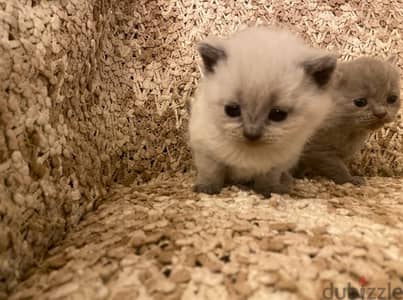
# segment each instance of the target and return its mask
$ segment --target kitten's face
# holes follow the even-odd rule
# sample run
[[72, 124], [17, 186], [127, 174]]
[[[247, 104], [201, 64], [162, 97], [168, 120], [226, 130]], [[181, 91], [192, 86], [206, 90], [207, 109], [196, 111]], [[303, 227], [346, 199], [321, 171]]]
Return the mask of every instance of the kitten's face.
[[304, 81], [303, 71], [296, 68], [293, 73], [283, 74], [280, 80], [272, 82], [258, 79], [247, 84], [245, 78], [237, 79], [231, 76], [223, 81], [216, 80], [210, 87], [209, 101], [213, 109], [210, 115], [211, 120], [214, 124], [221, 138], [238, 146], [249, 147], [257, 147], [287, 144], [293, 136], [302, 130], [309, 117], [315, 115], [315, 108], [310, 104], [305, 104], [305, 100], [317, 97], [315, 93], [316, 89], [307, 85]]
[[269, 89], [261, 94], [241, 89], [234, 92], [234, 96], [229, 99], [222, 99], [217, 105], [222, 107], [221, 121], [219, 122], [222, 132], [238, 143], [246, 143], [247, 145], [254, 146], [257, 144], [269, 144], [277, 142], [281, 139], [281, 135], [280, 128], [284, 128], [288, 118], [292, 110], [292, 106], [282, 102], [279, 98], [280, 91], [273, 90], [271, 94]]
[[377, 59], [364, 57], [342, 64], [340, 68], [341, 73], [341, 77], [337, 84], [336, 88], [342, 95], [342, 114], [349, 117], [352, 126], [372, 130], [382, 127], [386, 123], [391, 122], [395, 119], [401, 105], [400, 92], [400, 80], [398, 71], [391, 61], [381, 61]]
[[210, 144], [220, 155], [246, 160], [245, 155], [249, 152], [249, 156], [272, 153], [279, 156], [300, 148], [325, 117], [331, 105], [325, 86], [330, 79], [336, 64], [336, 58], [310, 51], [297, 40], [287, 35], [271, 35], [266, 32], [242, 34], [238, 39], [227, 41], [218, 47], [204, 44], [200, 50], [204, 62], [206, 75], [201, 86], [201, 96], [192, 114], [192, 118], [200, 120], [201, 130], [209, 131]]

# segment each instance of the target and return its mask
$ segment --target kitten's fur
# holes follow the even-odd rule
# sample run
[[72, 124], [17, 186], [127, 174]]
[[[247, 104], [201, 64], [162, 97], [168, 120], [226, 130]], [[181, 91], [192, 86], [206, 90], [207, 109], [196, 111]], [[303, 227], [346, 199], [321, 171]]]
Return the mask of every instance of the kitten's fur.
[[[305, 175], [321, 175], [333, 180], [337, 185], [349, 182], [357, 185], [365, 182], [361, 177], [351, 175], [346, 165], [353, 155], [359, 151], [370, 133], [395, 119], [400, 107], [400, 81], [399, 74], [396, 64], [396, 57], [394, 56], [385, 61], [369, 57], [364, 57], [348, 62], [339, 63], [335, 76], [334, 85], [331, 89], [335, 106], [333, 111], [328, 116], [321, 129], [313, 137], [306, 146], [294, 175], [298, 177]], [[354, 99], [366, 98], [367, 105], [363, 107], [357, 107], [354, 103]], [[387, 97], [393, 95], [397, 97], [396, 103], [387, 104]]]
[[[198, 176], [193, 190], [210, 194], [218, 193], [225, 184], [251, 182], [255, 191], [267, 196], [272, 192], [288, 192], [288, 183], [280, 184], [280, 174], [296, 163], [306, 141], [319, 126], [331, 107], [331, 100], [326, 89], [336, 65], [336, 58], [322, 51], [309, 48], [298, 38], [286, 31], [255, 27], [239, 32], [229, 39], [210, 39], [199, 44], [198, 50], [203, 60], [204, 77], [198, 90], [196, 98], [192, 103], [189, 125], [190, 141]], [[282, 122], [269, 121], [268, 116], [273, 107], [288, 112], [288, 117]], [[230, 117], [224, 112], [227, 104], [238, 104], [241, 110], [241, 117]]]

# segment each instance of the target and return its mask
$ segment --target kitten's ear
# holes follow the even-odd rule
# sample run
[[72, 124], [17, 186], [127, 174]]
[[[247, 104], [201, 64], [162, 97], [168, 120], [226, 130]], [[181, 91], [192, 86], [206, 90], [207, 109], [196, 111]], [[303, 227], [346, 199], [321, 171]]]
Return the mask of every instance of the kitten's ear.
[[197, 49], [202, 59], [204, 67], [204, 71], [206, 74], [213, 73], [214, 73], [215, 69], [215, 67], [220, 60], [225, 59], [227, 57], [226, 53], [224, 49], [218, 46], [213, 46], [211, 43], [207, 42], [201, 42], [197, 45]]
[[311, 77], [316, 84], [321, 87], [327, 84], [330, 80], [336, 68], [337, 60], [335, 56], [330, 55], [326, 55], [321, 57], [307, 60], [303, 62], [303, 67], [307, 75]]
[[391, 55], [385, 60], [389, 63], [395, 66], [397, 65], [398, 60], [398, 56], [395, 54]]

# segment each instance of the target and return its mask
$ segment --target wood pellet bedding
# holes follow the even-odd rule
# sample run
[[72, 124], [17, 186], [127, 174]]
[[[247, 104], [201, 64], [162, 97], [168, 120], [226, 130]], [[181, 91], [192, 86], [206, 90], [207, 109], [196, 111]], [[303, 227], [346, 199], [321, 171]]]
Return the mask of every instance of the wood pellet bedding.
[[273, 195], [268, 201], [248, 191], [229, 187], [217, 196], [198, 195], [190, 191], [194, 176], [186, 134], [188, 116], [186, 103], [191, 100], [200, 77], [199, 61], [194, 44], [209, 35], [226, 36], [245, 26], [259, 24], [271, 24], [288, 28], [302, 37], [313, 46], [338, 52], [346, 60], [364, 55], [385, 57], [396, 52], [402, 71], [403, 51], [403, 6], [400, 0], [362, 1], [333, 0], [329, 1], [297, 1], [87, 0], [0, 0], [0, 299], [325, 299], [344, 289], [351, 298], [374, 289], [378, 294], [385, 288], [398, 299], [398, 287], [403, 289], [402, 230], [403, 172], [403, 121], [401, 117], [369, 138], [364, 150], [351, 164], [355, 173], [365, 176], [368, 183], [361, 187], [348, 185], [338, 186], [324, 180], [299, 180], [289, 196]]

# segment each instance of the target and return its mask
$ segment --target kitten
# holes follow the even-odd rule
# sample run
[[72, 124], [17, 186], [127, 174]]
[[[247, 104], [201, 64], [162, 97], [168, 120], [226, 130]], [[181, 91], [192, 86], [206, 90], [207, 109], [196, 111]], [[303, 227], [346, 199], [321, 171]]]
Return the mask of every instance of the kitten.
[[364, 179], [360, 177], [351, 175], [346, 164], [363, 146], [370, 133], [381, 127], [386, 123], [391, 122], [395, 119], [400, 107], [400, 83], [399, 72], [396, 66], [396, 57], [392, 57], [385, 61], [369, 57], [362, 57], [349, 62], [340, 63], [337, 68], [334, 84], [331, 89], [335, 104], [334, 111], [327, 118], [323, 126], [306, 145], [300, 161], [294, 173], [297, 178], [307, 174], [321, 175], [333, 180], [336, 184], [351, 183], [358, 185], [364, 183]]
[[191, 107], [189, 126], [190, 144], [198, 174], [193, 190], [210, 194], [219, 193], [225, 184], [239, 184], [251, 182], [253, 190], [268, 197], [271, 192], [284, 193], [288, 191], [288, 185], [280, 182], [281, 173], [296, 163], [306, 141], [321, 124], [332, 105], [331, 99], [327, 92], [327, 87], [335, 69], [337, 58], [320, 50], [311, 49], [298, 38], [287, 31], [255, 27], [237, 33], [229, 39], [210, 39], [198, 44], [198, 50], [203, 62], [203, 78]]

